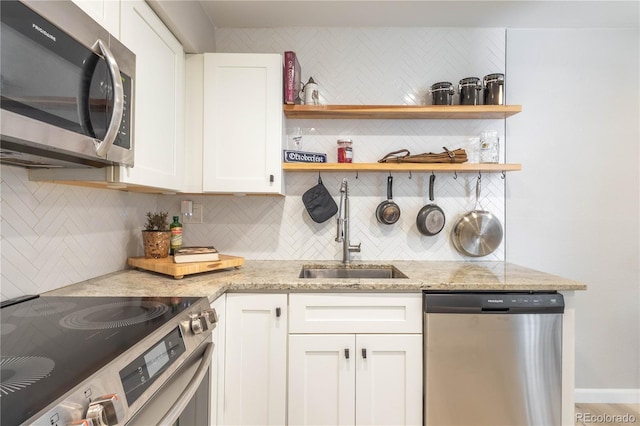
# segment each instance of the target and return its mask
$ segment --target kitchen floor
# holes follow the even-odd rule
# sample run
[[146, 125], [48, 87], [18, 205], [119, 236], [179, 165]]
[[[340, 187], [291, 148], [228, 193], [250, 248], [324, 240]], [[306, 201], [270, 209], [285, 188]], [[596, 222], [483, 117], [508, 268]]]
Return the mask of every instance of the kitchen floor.
[[626, 425], [640, 425], [640, 404], [576, 404], [576, 426], [586, 426], [594, 424], [601, 426]]

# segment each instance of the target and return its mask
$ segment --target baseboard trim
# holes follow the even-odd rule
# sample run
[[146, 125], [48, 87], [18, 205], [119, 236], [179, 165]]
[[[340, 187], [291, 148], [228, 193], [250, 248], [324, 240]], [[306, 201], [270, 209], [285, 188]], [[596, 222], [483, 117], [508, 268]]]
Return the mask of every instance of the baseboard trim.
[[575, 389], [575, 403], [586, 403], [635, 404], [640, 404], [640, 389], [593, 389], [584, 388], [580, 389]]

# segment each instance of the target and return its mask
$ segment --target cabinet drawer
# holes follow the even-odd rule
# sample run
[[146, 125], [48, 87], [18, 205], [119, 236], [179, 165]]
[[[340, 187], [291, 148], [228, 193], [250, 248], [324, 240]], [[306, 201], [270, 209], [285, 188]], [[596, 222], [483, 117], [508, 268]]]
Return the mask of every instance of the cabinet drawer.
[[421, 294], [407, 293], [352, 293], [310, 294], [292, 293], [289, 299], [289, 333], [422, 333], [422, 301]]

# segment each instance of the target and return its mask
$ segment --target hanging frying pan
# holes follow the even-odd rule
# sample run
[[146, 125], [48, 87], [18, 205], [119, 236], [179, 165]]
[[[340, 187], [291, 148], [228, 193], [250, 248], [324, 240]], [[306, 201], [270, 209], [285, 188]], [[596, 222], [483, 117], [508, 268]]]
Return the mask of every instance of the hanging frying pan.
[[388, 225], [393, 224], [397, 222], [400, 216], [400, 209], [397, 204], [393, 202], [392, 195], [392, 188], [393, 178], [390, 174], [387, 179], [387, 200], [379, 204], [376, 210], [376, 217], [379, 223]]
[[461, 254], [473, 257], [480, 257], [488, 255], [495, 251], [501, 243], [503, 236], [503, 228], [498, 218], [488, 211], [483, 210], [479, 202], [481, 183], [481, 177], [478, 176], [476, 187], [476, 201], [474, 210], [463, 215], [455, 224], [452, 231], [452, 241], [454, 246]]
[[433, 236], [439, 233], [444, 228], [445, 222], [445, 215], [442, 209], [434, 203], [434, 190], [435, 174], [432, 173], [430, 177], [429, 186], [429, 199], [432, 203], [426, 205], [421, 208], [416, 218], [416, 224], [420, 233], [427, 236]]

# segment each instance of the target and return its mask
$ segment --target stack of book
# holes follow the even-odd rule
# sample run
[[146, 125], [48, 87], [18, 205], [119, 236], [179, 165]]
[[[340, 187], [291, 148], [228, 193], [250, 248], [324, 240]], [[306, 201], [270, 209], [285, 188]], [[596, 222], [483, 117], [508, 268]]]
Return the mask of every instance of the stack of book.
[[196, 246], [192, 247], [183, 247], [174, 251], [174, 263], [206, 262], [219, 260], [219, 252], [212, 246]]

